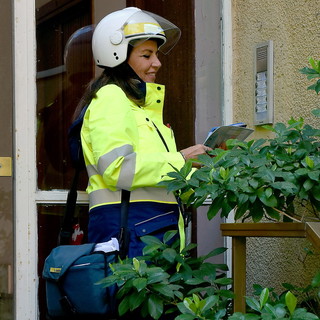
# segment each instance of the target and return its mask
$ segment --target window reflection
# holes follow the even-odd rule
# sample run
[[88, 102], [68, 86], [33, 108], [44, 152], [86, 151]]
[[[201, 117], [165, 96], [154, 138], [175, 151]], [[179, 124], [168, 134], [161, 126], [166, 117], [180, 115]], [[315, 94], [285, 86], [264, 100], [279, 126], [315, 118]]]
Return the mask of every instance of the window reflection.
[[[71, 8], [66, 4], [65, 11], [59, 7], [55, 8], [54, 1], [50, 2], [37, 9], [37, 131], [37, 154], [38, 188], [42, 190], [63, 189], [69, 189], [73, 173], [68, 149], [67, 136], [73, 113], [86, 85], [93, 76], [93, 63], [91, 49], [92, 28], [91, 21], [91, 8], [90, 1], [82, 1]], [[79, 189], [85, 190], [86, 185], [86, 179], [84, 175]]]
[[0, 186], [0, 320], [13, 320], [13, 229], [12, 204], [11, 193], [12, 195], [11, 183], [8, 178], [1, 177]]

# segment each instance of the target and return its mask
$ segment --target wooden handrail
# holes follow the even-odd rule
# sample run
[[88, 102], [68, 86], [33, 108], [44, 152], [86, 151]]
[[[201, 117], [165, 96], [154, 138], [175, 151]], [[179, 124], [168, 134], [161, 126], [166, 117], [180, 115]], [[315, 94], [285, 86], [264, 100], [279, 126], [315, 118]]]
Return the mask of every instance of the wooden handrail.
[[234, 312], [245, 312], [246, 308], [245, 298], [246, 292], [246, 237], [265, 237], [306, 238], [318, 249], [320, 249], [320, 222], [294, 223], [283, 223], [285, 222], [275, 223], [223, 223], [220, 227], [223, 236], [228, 236], [232, 237], [232, 266], [233, 290], [235, 294], [234, 305]]

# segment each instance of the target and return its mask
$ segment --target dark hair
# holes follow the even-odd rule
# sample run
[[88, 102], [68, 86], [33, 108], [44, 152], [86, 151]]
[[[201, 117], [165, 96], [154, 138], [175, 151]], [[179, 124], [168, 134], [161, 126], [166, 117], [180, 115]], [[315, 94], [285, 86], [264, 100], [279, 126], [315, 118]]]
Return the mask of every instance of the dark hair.
[[143, 105], [145, 101], [145, 96], [144, 92], [139, 85], [141, 81], [133, 70], [128, 64], [127, 62], [123, 62], [123, 63], [113, 68], [106, 67], [102, 73], [98, 78], [94, 79], [88, 84], [83, 96], [79, 102], [75, 110], [73, 117], [73, 121], [78, 117], [84, 107], [89, 104], [93, 98], [95, 98], [97, 93], [100, 88], [108, 84], [115, 84], [121, 88], [129, 99], [140, 105]]

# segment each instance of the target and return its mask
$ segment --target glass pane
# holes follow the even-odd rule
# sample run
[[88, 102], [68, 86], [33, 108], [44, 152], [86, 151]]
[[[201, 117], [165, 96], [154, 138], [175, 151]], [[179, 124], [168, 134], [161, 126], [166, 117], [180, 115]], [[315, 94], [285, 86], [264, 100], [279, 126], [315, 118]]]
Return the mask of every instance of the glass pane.
[[[76, 5], [70, 6], [73, 1], [49, 1], [37, 8], [37, 27], [36, 31], [37, 43], [37, 154], [38, 188], [42, 190], [63, 189], [69, 189], [73, 173], [67, 141], [67, 134], [76, 106], [83, 93], [85, 86], [93, 77], [93, 64], [91, 46], [92, 28], [81, 29], [85, 26], [91, 26], [91, 6], [90, 1], [78, 1]], [[84, 175], [80, 188], [84, 190], [87, 182]]]
[[13, 238], [12, 195], [12, 185], [11, 178], [0, 177], [0, 320], [9, 320], [13, 319]]
[[[39, 300], [40, 320], [46, 320], [46, 306], [45, 283], [41, 276], [45, 258], [47, 257], [53, 248], [57, 246], [58, 237], [62, 220], [64, 214], [65, 206], [61, 205], [38, 205], [38, 251], [39, 261], [38, 265], [39, 283]], [[83, 230], [83, 242], [87, 242], [88, 209], [88, 205], [82, 205], [77, 207], [74, 224], [79, 224], [82, 232]]]

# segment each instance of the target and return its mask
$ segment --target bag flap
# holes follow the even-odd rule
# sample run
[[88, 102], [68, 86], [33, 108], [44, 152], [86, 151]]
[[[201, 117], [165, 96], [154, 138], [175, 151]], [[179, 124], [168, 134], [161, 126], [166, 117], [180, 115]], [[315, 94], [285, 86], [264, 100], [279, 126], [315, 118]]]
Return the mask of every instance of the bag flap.
[[95, 243], [89, 243], [91, 244], [75, 245], [65, 245], [59, 246], [53, 249], [50, 254], [45, 261], [42, 275], [44, 279], [50, 279], [55, 281], [59, 280], [69, 268], [79, 257], [90, 254], [94, 249]]

